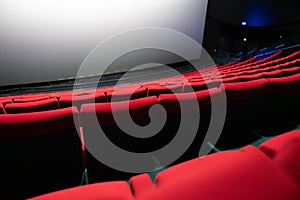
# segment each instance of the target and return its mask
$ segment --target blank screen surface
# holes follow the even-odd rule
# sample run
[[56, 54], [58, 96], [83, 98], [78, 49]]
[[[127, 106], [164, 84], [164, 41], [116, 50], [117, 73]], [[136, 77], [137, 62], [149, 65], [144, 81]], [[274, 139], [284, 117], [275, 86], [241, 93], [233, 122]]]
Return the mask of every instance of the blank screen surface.
[[92, 0], [0, 0], [0, 86], [9, 85], [44, 82], [75, 77], [80, 65], [91, 50], [98, 44], [110, 37], [121, 32], [143, 27], [158, 27], [172, 29], [184, 33], [192, 38], [202, 44], [207, 5], [207, 0]]

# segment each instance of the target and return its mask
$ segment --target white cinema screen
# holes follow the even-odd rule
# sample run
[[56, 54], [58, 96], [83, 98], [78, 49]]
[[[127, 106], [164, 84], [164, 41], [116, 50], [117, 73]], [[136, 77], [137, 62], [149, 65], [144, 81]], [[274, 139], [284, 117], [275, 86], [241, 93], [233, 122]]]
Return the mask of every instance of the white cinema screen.
[[203, 36], [207, 5], [207, 0], [97, 0], [0, 0], [0, 86], [42, 82], [59, 80], [66, 78], [75, 77], [77, 71], [80, 65], [89, 52], [98, 44], [111, 36], [131, 29], [143, 27], [158, 27], [172, 29], [183, 33], [198, 41], [201, 45]]

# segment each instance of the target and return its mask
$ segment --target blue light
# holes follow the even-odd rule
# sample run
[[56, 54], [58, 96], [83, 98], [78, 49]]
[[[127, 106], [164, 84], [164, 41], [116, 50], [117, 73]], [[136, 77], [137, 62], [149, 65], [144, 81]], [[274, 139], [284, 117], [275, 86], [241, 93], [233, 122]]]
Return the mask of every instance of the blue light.
[[248, 26], [265, 26], [272, 25], [274, 16], [273, 14], [272, 7], [269, 3], [269, 2], [257, 0], [254, 0], [251, 6], [248, 7], [248, 10], [246, 15], [244, 19], [247, 23]]
[[243, 21], [241, 24], [244, 26], [247, 25], [247, 22]]

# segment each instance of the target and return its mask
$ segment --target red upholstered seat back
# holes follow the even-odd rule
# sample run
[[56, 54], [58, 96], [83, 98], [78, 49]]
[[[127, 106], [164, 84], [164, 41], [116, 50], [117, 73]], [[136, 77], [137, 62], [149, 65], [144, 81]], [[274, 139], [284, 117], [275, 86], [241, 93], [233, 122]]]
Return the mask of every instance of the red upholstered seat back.
[[79, 114], [78, 110], [74, 107], [69, 108], [61, 109], [39, 112], [26, 113], [12, 114], [0, 115], [0, 129], [1, 131], [0, 138], [8, 138], [15, 139], [20, 138], [41, 137], [50, 134], [57, 133], [74, 128], [79, 125]]
[[271, 139], [263, 143], [259, 146], [259, 149], [266, 154], [269, 158], [273, 160], [275, 164], [283, 168], [291, 177], [297, 181], [300, 186], [300, 161], [299, 157], [300, 147], [300, 130], [296, 130], [281, 135]]
[[38, 97], [34, 96], [30, 96], [26, 98], [14, 98], [13, 101], [15, 103], [22, 103], [31, 102], [43, 100], [48, 99], [51, 97], [47, 95], [45, 96], [36, 96]]
[[5, 114], [6, 113], [4, 107], [2, 103], [0, 103], [0, 114]]
[[115, 182], [109, 182], [92, 184], [84, 186], [77, 187], [60, 191], [32, 198], [29, 200], [134, 200], [129, 185], [124, 181], [117, 181]]
[[51, 110], [57, 109], [59, 108], [57, 99], [55, 98], [49, 98], [51, 99], [47, 99], [38, 101], [21, 103], [14, 103], [6, 104], [5, 107], [6, 113], [10, 114], [19, 113], [24, 113], [35, 112]]
[[[184, 93], [174, 94], [163, 94], [159, 96], [159, 100], [160, 104], [164, 106], [166, 108], [167, 112], [180, 113], [180, 108], [184, 112], [194, 112], [195, 110], [190, 103], [192, 101], [197, 101], [199, 106], [200, 106], [200, 109], [205, 109], [210, 107], [211, 105], [211, 96], [217, 96], [221, 91], [220, 89], [216, 88], [211, 88], [213, 89], [199, 91], [197, 92]], [[184, 104], [184, 108], [179, 107], [179, 101], [183, 106]]]
[[286, 199], [295, 200], [300, 197], [299, 184], [298, 186], [283, 172], [268, 159], [264, 154], [254, 147], [249, 146], [237, 151], [231, 151], [212, 154], [202, 158], [198, 158], [178, 165], [159, 173], [156, 178], [156, 185], [155, 190], [150, 190], [137, 200], [148, 200], [152, 199], [161, 200], [169, 199], [176, 200], [188, 199], [190, 200], [207, 199], [220, 199], [224, 200], [241, 199], [249, 200], [258, 199], [268, 199], [277, 200]]
[[64, 108], [68, 107], [77, 106], [80, 110], [81, 105], [84, 104], [91, 103], [95, 103], [106, 102], [107, 100], [107, 99], [104, 94], [105, 93], [97, 92], [94, 94], [78, 95], [74, 96], [70, 95], [66, 96], [63, 96], [59, 98], [59, 106], [60, 108]]
[[267, 80], [263, 78], [264, 79], [259, 79], [246, 82], [232, 83], [225, 83], [220, 86], [221, 89], [226, 91], [226, 94], [228, 101], [237, 101], [250, 100], [257, 97], [263, 96], [266, 92], [268, 82]]
[[150, 107], [158, 102], [158, 98], [155, 96], [150, 97], [136, 99], [128, 101], [112, 102], [105, 103], [87, 104], [82, 105], [81, 110], [81, 121], [84, 126], [88, 126], [92, 125], [95, 126], [95, 124], [90, 124], [91, 120], [89, 119], [96, 113], [100, 123], [104, 126], [111, 126], [115, 125], [113, 117], [113, 112], [121, 116], [125, 114], [126, 117], [122, 118], [123, 123], [126, 124], [130, 120], [125, 113], [129, 111], [133, 120], [137, 121], [141, 121], [149, 118], [148, 112]]
[[286, 92], [295, 90], [300, 88], [300, 74], [296, 74], [294, 75], [285, 77], [275, 78], [269, 78], [269, 91], [272, 92]]
[[69, 108], [29, 113], [11, 114], [0, 115], [0, 152], [1, 150], [0, 170], [4, 172], [1, 177], [4, 184], [1, 185], [0, 196], [9, 194], [11, 199], [22, 199], [66, 188], [77, 186], [80, 180], [83, 170], [81, 147], [81, 141], [76, 129], [79, 124], [79, 113], [75, 106]]

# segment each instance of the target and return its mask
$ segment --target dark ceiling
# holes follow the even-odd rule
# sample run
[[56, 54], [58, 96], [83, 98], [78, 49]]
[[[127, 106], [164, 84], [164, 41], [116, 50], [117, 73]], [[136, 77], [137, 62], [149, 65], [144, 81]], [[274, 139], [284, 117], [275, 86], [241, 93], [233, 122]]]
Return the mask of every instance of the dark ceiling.
[[220, 22], [236, 25], [240, 25], [243, 21], [247, 22], [247, 26], [271, 26], [284, 25], [296, 23], [300, 21], [300, 5], [299, 1], [295, 0], [208, 0], [208, 8], [207, 17], [211, 18]]

